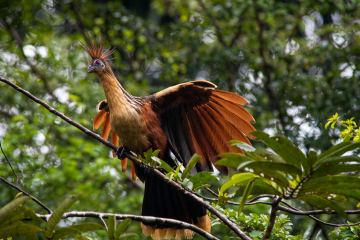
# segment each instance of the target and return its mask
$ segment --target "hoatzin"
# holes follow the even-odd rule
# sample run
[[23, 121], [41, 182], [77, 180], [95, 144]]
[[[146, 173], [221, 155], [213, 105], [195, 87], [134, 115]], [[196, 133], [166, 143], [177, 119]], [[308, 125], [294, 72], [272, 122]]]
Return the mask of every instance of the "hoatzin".
[[[107, 99], [98, 105], [99, 112], [94, 120], [94, 129], [96, 129], [103, 123], [101, 134], [106, 140], [112, 129], [112, 142], [118, 145], [120, 138], [123, 148], [141, 155], [149, 149], [160, 149], [159, 157], [174, 168], [177, 163], [171, 158], [171, 152], [181, 164], [186, 165], [193, 154], [197, 153], [202, 157], [195, 167], [196, 171], [213, 171], [214, 163], [219, 160], [218, 154], [233, 152], [241, 153], [242, 151], [229, 145], [230, 140], [236, 139], [250, 144], [248, 138], [255, 139], [249, 132], [256, 130], [250, 123], [254, 123], [254, 117], [240, 105], [249, 105], [248, 101], [239, 95], [229, 92], [215, 89], [216, 85], [207, 81], [194, 81], [176, 85], [149, 96], [143, 97], [135, 97], [128, 93], [118, 81], [109, 64], [107, 57], [113, 53], [114, 49], [104, 50], [104, 38], [98, 45], [93, 38], [89, 37], [90, 46], [82, 45], [92, 58], [86, 73], [93, 73], [100, 79]], [[142, 209], [142, 216], [149, 216], [170, 218], [194, 224], [210, 233], [211, 228], [210, 219], [204, 207], [192, 199], [176, 190], [153, 174], [137, 166], [131, 175], [137, 175], [141, 181], [145, 182], [145, 190]], [[185, 229], [180, 229], [167, 224], [150, 225], [142, 222], [142, 230], [145, 235], [151, 235], [154, 239], [173, 238], [179, 239], [184, 238], [190, 239], [194, 236], [192, 231]], [[221, 174], [228, 175], [228, 167], [215, 165], [215, 167]], [[122, 161], [123, 171], [126, 167], [126, 161]]]

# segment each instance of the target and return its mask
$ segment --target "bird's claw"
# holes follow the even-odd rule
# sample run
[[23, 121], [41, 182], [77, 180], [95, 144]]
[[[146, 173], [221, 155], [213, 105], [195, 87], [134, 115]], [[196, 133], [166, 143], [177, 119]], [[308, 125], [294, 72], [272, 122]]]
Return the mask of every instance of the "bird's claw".
[[125, 147], [120, 146], [115, 152], [115, 153], [118, 157], [121, 161], [122, 160], [126, 158], [125, 156], [125, 152], [127, 152], [127, 149], [123, 148]]
[[144, 164], [141, 164], [140, 167], [143, 168], [144, 172], [146, 175], [154, 173], [153, 172], [153, 168], [148, 165]]

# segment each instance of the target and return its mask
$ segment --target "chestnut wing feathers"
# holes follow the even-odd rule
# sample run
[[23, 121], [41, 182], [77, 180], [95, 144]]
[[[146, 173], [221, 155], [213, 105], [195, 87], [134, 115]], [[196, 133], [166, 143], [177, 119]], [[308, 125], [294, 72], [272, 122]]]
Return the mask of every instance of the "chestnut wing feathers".
[[[251, 123], [255, 122], [250, 113], [240, 105], [248, 105], [248, 102], [242, 97], [234, 93], [220, 90], [215, 90], [215, 85], [206, 81], [193, 81], [168, 88], [151, 96], [149, 99], [152, 103], [153, 110], [161, 118], [162, 128], [174, 153], [178, 160], [186, 165], [193, 154], [196, 153], [202, 156], [196, 167], [196, 171], [212, 171], [213, 167], [212, 164], [219, 160], [218, 155], [229, 151], [234, 152], [242, 153], [242, 151], [229, 145], [228, 142], [233, 139], [242, 141], [250, 144], [248, 137], [252, 139], [257, 139], [248, 133], [255, 130]], [[225, 166], [214, 166], [224, 175], [228, 175], [228, 170]]]

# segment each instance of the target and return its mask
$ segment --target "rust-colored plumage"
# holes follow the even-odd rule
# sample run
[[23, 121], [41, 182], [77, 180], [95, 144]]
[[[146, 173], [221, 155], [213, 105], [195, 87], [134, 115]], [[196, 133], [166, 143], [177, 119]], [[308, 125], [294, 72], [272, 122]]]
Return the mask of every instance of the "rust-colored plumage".
[[[135, 97], [126, 92], [114, 75], [106, 58], [115, 50], [104, 51], [104, 38], [99, 45], [89, 36], [90, 47], [83, 45], [92, 58], [87, 72], [94, 72], [99, 78], [103, 86], [106, 97], [98, 106], [99, 111], [94, 120], [94, 130], [98, 129], [102, 123], [101, 136], [107, 139], [112, 131], [111, 136], [112, 143], [119, 145], [119, 139], [124, 147], [138, 154], [142, 154], [149, 149], [160, 149], [159, 157], [173, 167], [177, 164], [171, 159], [171, 152], [180, 163], [187, 164], [192, 155], [196, 153], [202, 157], [196, 166], [194, 171], [213, 171], [214, 163], [219, 160], [218, 154], [229, 152], [243, 153], [242, 151], [229, 145], [229, 141], [235, 139], [251, 144], [248, 138], [257, 139], [249, 133], [256, 129], [251, 125], [256, 121], [242, 105], [249, 105], [248, 101], [242, 97], [234, 93], [215, 89], [216, 85], [204, 80], [188, 82], [171, 87], [147, 97]], [[210, 220], [205, 208], [187, 196], [176, 191], [157, 177], [147, 173], [131, 164], [133, 180], [137, 176], [140, 180], [145, 182], [145, 191], [142, 212], [143, 216], [150, 216], [171, 218], [192, 223], [209, 232], [211, 228]], [[143, 234], [151, 236], [155, 239], [170, 238], [180, 239], [184, 238], [191, 239], [193, 235], [192, 231], [180, 229], [164, 224], [153, 225], [142, 223]], [[228, 167], [215, 165], [216, 169], [224, 175], [228, 175]], [[126, 170], [127, 160], [122, 160], [122, 170]]]

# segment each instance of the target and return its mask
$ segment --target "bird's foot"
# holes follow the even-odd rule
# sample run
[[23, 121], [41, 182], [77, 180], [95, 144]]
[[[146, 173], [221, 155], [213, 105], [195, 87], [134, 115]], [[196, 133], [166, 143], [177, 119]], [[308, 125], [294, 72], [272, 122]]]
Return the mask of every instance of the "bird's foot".
[[115, 151], [115, 153], [118, 157], [121, 161], [122, 160], [126, 158], [125, 155], [125, 153], [129, 152], [127, 149], [121, 146]]
[[141, 169], [142, 167], [143, 172], [145, 175], [152, 174], [153, 172], [153, 168], [150, 166], [145, 164], [141, 164], [140, 167]]

